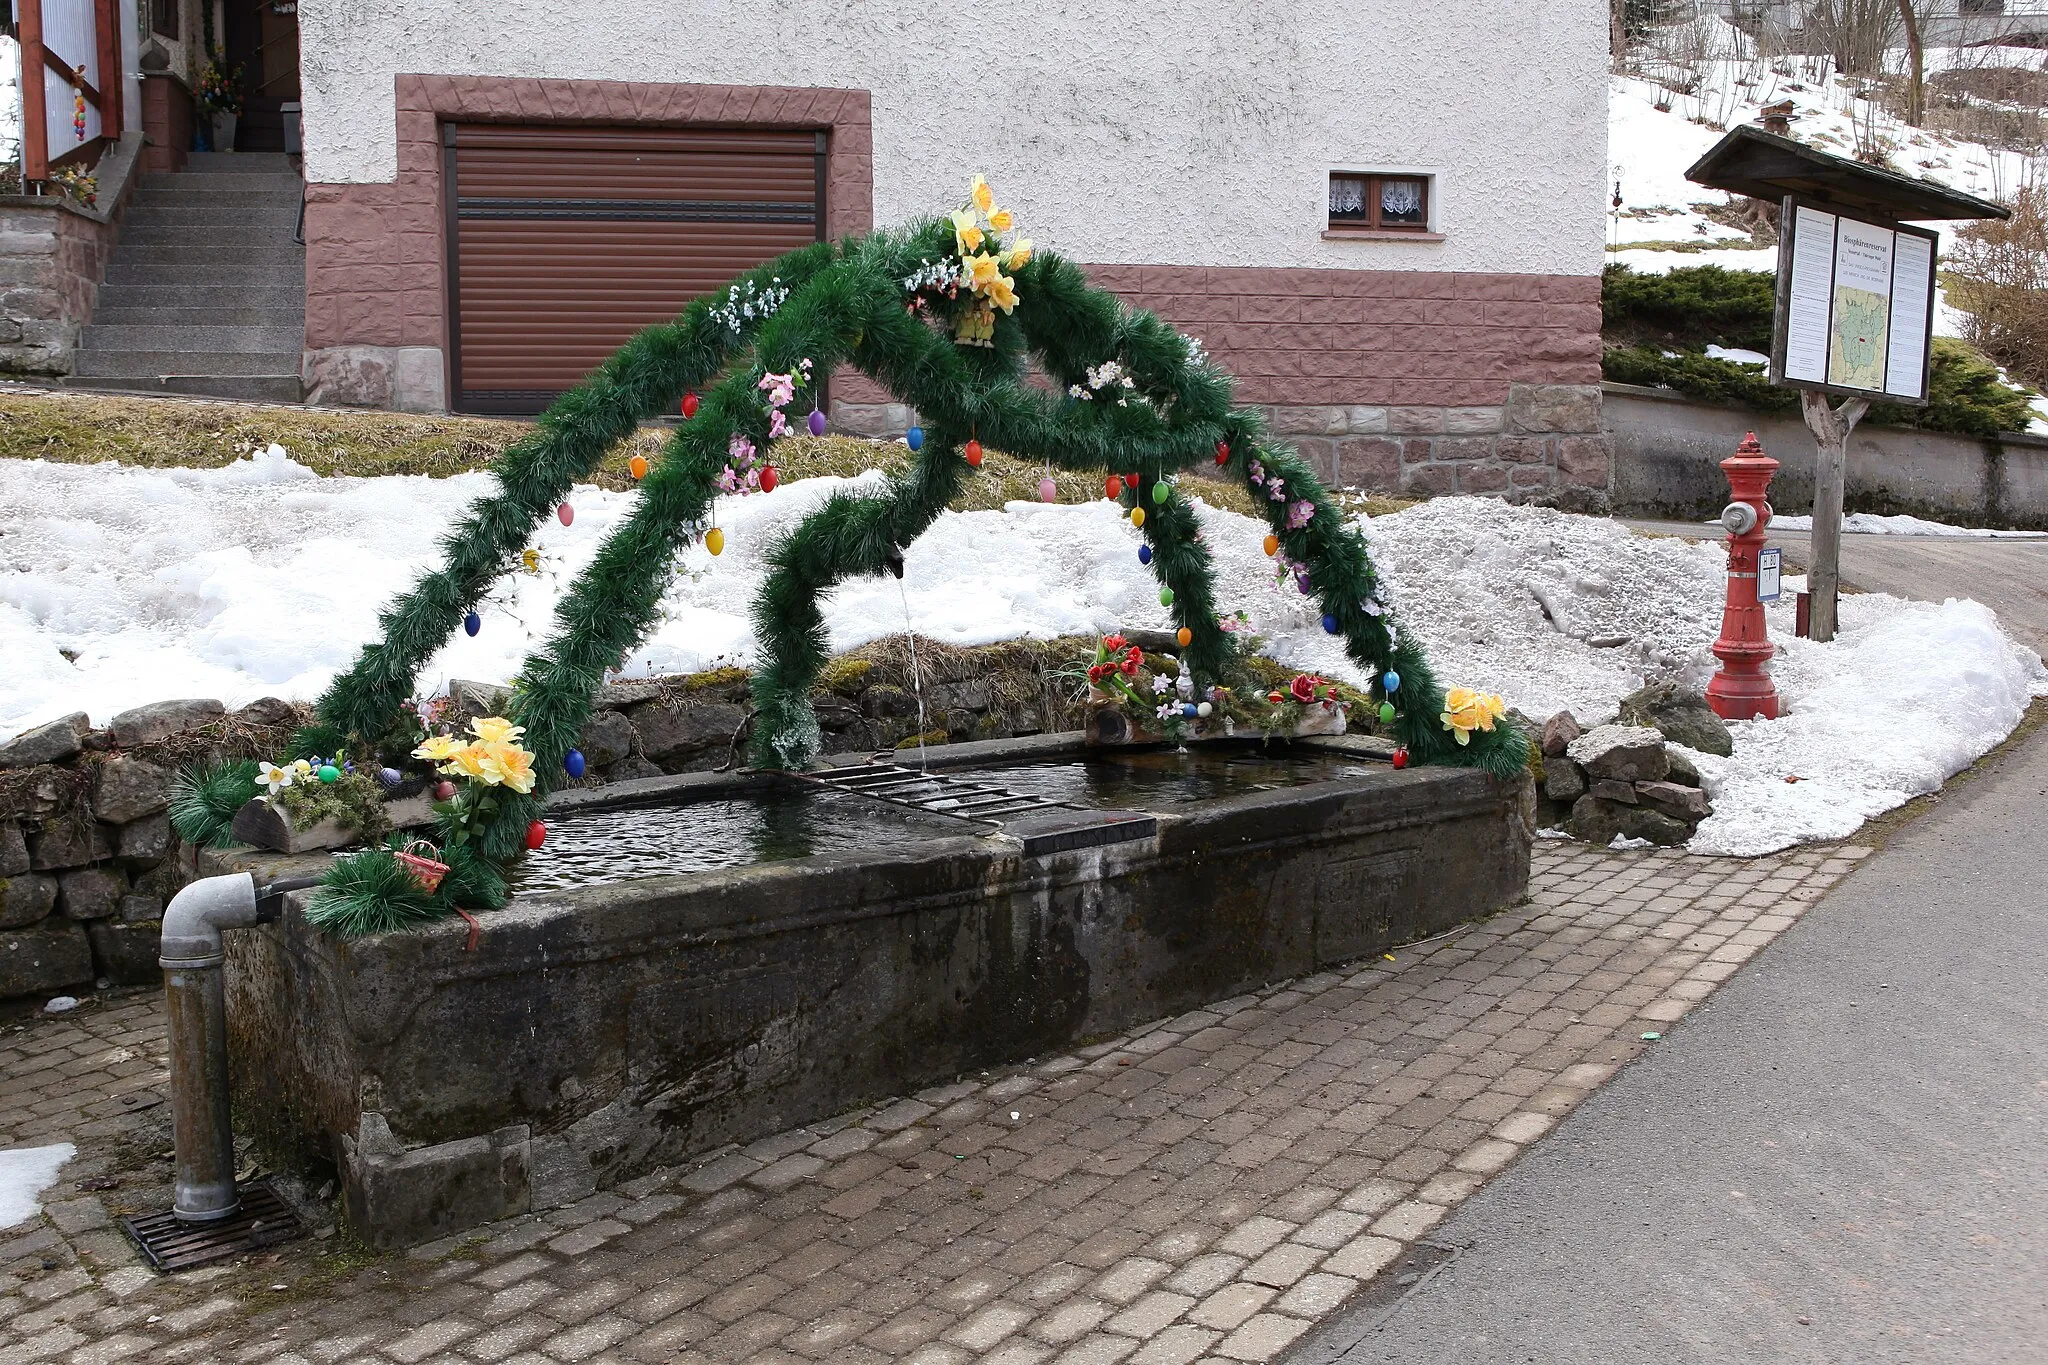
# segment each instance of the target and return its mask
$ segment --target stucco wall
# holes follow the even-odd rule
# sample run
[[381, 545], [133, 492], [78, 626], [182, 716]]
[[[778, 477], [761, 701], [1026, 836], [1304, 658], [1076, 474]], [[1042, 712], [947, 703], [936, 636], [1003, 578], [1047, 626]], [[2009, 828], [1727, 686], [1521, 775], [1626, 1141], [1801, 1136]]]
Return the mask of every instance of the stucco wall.
[[[765, 8], [748, 0], [628, 0], [574, 7], [529, 0], [359, 0], [349, 5], [305, 6], [300, 15], [308, 180], [315, 183], [388, 183], [400, 171], [394, 77], [406, 73], [864, 89], [873, 93], [875, 223], [896, 222], [958, 201], [969, 173], [986, 173], [1033, 237], [1079, 261], [1209, 266], [1308, 266], [1594, 275], [1603, 263], [1606, 15], [1579, 0], [1465, 0], [1452, 6], [1364, 0], [1342, 5], [1284, 0], [931, 7], [853, 0]], [[1443, 243], [1322, 241], [1329, 170], [1403, 168], [1436, 172]]]

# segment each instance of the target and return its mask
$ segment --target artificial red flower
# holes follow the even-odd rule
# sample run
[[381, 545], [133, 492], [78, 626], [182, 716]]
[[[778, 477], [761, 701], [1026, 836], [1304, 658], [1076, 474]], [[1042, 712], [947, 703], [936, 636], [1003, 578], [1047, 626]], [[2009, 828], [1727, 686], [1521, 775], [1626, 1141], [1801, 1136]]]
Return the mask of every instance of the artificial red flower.
[[1086, 671], [1091, 684], [1098, 684], [1106, 677], [1115, 672], [1115, 665], [1105, 663], [1092, 666]]
[[1143, 660], [1142, 650], [1134, 645], [1127, 654], [1121, 665], [1121, 670], [1125, 675], [1134, 677], [1138, 672]]
[[1103, 637], [1103, 646], [1112, 653], [1123, 651], [1127, 644], [1126, 638], [1118, 634], [1113, 634]]
[[1306, 704], [1315, 700], [1317, 679], [1308, 674], [1300, 674], [1293, 678], [1289, 686], [1289, 691], [1296, 702]]
[[1276, 705], [1281, 703], [1286, 699], [1284, 694], [1277, 690], [1270, 692], [1268, 698], [1269, 702]]

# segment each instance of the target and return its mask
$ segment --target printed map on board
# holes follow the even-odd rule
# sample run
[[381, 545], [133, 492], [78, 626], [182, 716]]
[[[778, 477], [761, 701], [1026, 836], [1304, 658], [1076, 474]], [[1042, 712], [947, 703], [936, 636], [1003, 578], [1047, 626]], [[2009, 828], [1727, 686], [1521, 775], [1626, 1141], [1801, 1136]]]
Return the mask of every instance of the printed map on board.
[[1839, 386], [1881, 391], [1884, 385], [1886, 353], [1889, 341], [1889, 300], [1884, 294], [1840, 284], [1836, 287], [1830, 338], [1828, 383]]

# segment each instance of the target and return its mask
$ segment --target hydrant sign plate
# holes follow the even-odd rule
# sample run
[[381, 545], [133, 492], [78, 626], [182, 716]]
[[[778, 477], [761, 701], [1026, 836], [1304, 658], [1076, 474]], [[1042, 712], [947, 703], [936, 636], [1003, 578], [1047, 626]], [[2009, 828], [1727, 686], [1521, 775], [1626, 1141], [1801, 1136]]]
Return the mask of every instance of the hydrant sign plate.
[[1770, 547], [1758, 551], [1757, 572], [1758, 598], [1759, 602], [1773, 602], [1781, 599], [1781, 576], [1782, 548]]

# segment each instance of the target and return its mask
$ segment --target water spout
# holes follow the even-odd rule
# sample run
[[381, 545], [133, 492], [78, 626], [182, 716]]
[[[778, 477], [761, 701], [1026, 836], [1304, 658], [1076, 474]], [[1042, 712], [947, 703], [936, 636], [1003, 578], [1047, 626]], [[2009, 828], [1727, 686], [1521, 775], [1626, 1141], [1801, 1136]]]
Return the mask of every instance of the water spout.
[[922, 690], [921, 669], [916, 648], [915, 633], [905, 591], [899, 574], [899, 593], [902, 599], [911, 657], [913, 689], [917, 705], [918, 728], [917, 733], [921, 772], [928, 772], [927, 731], [926, 711]]

